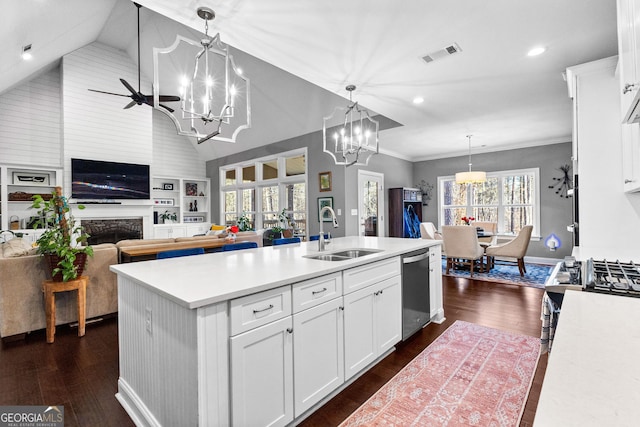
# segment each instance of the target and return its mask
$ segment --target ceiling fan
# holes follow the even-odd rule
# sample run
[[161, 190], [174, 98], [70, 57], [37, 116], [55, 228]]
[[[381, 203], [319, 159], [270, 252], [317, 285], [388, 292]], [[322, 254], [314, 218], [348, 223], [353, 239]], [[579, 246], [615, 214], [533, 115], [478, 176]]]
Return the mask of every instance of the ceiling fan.
[[[138, 27], [137, 31], [138, 55], [138, 92], [125, 80], [121, 78], [119, 79], [124, 86], [131, 92], [131, 95], [126, 95], [96, 90], [92, 89], [87, 89], [90, 91], [107, 94], [131, 98], [133, 100], [124, 107], [124, 109], [130, 108], [137, 104], [138, 105], [146, 104], [153, 107], [153, 95], [145, 95], [141, 93], [140, 88], [140, 11], [141, 5], [134, 2], [134, 4], [137, 8], [137, 20]], [[177, 102], [181, 100], [180, 96], [164, 95], [159, 95], [160, 108], [161, 107], [172, 113], [175, 111], [171, 108], [161, 103], [163, 102]]]

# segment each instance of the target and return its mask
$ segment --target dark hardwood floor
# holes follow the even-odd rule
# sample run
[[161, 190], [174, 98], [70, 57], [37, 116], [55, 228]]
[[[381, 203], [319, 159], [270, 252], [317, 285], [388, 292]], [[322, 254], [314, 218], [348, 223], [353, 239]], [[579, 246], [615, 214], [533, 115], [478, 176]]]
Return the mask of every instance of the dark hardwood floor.
[[[77, 337], [77, 329], [66, 326], [58, 327], [54, 344], [47, 344], [44, 330], [28, 334], [24, 340], [9, 342], [4, 340], [0, 349], [0, 405], [65, 405], [65, 426], [134, 426], [114, 396], [117, 390], [118, 362], [117, 318], [87, 325], [86, 337]], [[300, 425], [307, 427], [316, 426], [326, 427], [338, 425], [425, 348], [457, 319], [537, 337], [540, 333], [540, 310], [543, 291], [539, 289], [454, 278], [444, 276], [444, 302], [446, 321], [441, 325], [431, 324], [405, 342], [398, 345], [398, 349], [331, 400]], [[541, 357], [520, 427], [530, 427], [533, 421], [547, 360], [546, 355]]]

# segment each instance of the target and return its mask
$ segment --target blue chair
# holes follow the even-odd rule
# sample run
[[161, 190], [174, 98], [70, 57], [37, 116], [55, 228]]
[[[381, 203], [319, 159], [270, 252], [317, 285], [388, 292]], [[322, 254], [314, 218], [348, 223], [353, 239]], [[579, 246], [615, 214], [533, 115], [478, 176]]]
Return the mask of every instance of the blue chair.
[[286, 238], [274, 239], [273, 242], [273, 246], [290, 244], [295, 243], [300, 243], [301, 239], [298, 237], [294, 237], [290, 238]]
[[255, 242], [246, 241], [248, 242], [240, 242], [236, 243], [226, 244], [222, 247], [222, 252], [229, 251], [242, 250], [247, 249], [258, 248], [258, 244]]
[[[314, 235], [310, 236], [309, 241], [315, 241], [319, 240], [320, 235], [318, 234], [319, 235]], [[328, 233], [324, 233], [324, 237], [325, 239], [329, 239], [329, 235]]]
[[170, 258], [187, 256], [205, 254], [204, 248], [190, 248], [188, 249], [183, 249], [167, 251], [157, 253], [156, 259], [163, 259]]

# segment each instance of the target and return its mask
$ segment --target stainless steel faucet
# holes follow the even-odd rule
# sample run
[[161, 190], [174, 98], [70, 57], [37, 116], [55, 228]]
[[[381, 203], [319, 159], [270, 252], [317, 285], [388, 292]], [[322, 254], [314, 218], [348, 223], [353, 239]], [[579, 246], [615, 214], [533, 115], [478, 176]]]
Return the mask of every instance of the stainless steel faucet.
[[326, 206], [321, 209], [320, 214], [320, 232], [318, 242], [318, 251], [324, 251], [326, 242], [325, 241], [323, 229], [323, 216], [325, 211], [329, 211], [332, 217], [333, 227], [336, 228], [339, 226], [337, 220], [336, 215], [333, 209], [329, 206]]

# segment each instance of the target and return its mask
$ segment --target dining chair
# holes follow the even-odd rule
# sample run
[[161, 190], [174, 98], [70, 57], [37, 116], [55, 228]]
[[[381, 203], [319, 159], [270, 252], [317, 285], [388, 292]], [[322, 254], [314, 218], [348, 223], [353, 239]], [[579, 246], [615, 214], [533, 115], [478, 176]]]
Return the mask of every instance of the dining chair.
[[437, 230], [435, 226], [432, 222], [421, 222], [420, 225], [421, 238], [424, 239], [438, 240], [442, 240], [442, 236]]
[[189, 248], [187, 249], [182, 249], [166, 251], [157, 253], [156, 259], [162, 259], [180, 257], [187, 256], [205, 254], [204, 248]]
[[252, 242], [246, 241], [248, 242], [242, 242], [226, 244], [222, 247], [222, 251], [224, 252], [229, 251], [242, 250], [247, 249], [258, 248], [258, 244], [256, 242]]
[[[486, 248], [486, 254], [488, 258], [488, 265], [493, 266], [496, 257], [500, 257], [515, 258], [521, 276], [523, 277], [526, 272], [526, 268], [523, 259], [527, 251], [531, 236], [533, 227], [532, 225], [527, 225], [522, 228], [514, 239], [505, 243], [497, 245], [492, 245]], [[508, 263], [514, 261], [504, 260], [500, 261]]]
[[477, 264], [482, 272], [483, 266], [484, 248], [479, 244], [476, 229], [472, 226], [442, 226], [442, 232], [444, 244], [446, 248], [446, 274], [448, 274], [450, 269], [458, 264], [469, 265], [470, 275], [472, 278]]
[[479, 237], [479, 242], [489, 244], [487, 245], [492, 245], [496, 244], [497, 240], [497, 222], [491, 222], [473, 221], [472, 225], [477, 229], [482, 229], [484, 235]]
[[301, 239], [298, 237], [293, 237], [289, 238], [285, 238], [275, 239], [273, 241], [273, 246], [283, 245], [295, 243], [300, 243]]

